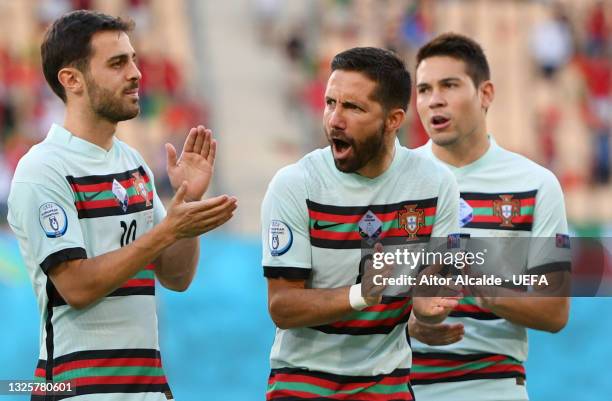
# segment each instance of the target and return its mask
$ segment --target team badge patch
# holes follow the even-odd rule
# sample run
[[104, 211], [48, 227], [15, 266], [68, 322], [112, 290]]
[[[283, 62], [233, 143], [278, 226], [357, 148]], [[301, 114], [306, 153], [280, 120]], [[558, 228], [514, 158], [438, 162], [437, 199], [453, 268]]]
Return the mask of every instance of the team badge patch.
[[128, 207], [129, 199], [126, 189], [114, 178], [112, 185], [112, 191], [116, 198], [118, 202], [120, 207], [122, 208], [123, 212], [126, 212]]
[[557, 249], [558, 248], [563, 248], [570, 249], [570, 239], [569, 235], [565, 234], [561, 234], [557, 233], [555, 241]]
[[463, 227], [473, 220], [473, 208], [462, 198], [460, 198], [459, 205], [459, 227]]
[[55, 202], [48, 202], [41, 205], [39, 209], [39, 220], [42, 228], [48, 238], [55, 238], [63, 236], [67, 230], [68, 222], [66, 214], [63, 208]]
[[425, 224], [424, 210], [416, 207], [418, 205], [405, 205], [403, 210], [398, 211], [398, 223], [399, 228], [403, 228], [408, 234], [408, 239], [412, 239], [416, 238], [418, 230]]
[[453, 234], [449, 234], [447, 237], [447, 249], [455, 249], [460, 248], [461, 233], [453, 233]]
[[520, 199], [512, 199], [514, 195], [499, 195], [502, 200], [497, 200], [493, 201], [493, 211], [494, 215], [500, 217], [502, 220], [501, 227], [506, 227], [510, 228], [515, 226], [512, 223], [512, 218], [520, 215]]
[[283, 222], [279, 220], [272, 220], [269, 227], [269, 238], [268, 240], [270, 252], [272, 256], [278, 256], [282, 255], [288, 251], [292, 245], [293, 238], [291, 229], [288, 225]]
[[148, 198], [148, 191], [147, 191], [145, 182], [143, 178], [140, 174], [139, 172], [136, 172], [132, 173], [133, 178], [131, 179], [134, 187], [137, 193], [142, 197], [145, 202], [146, 206], [151, 206], [151, 203]]
[[360, 220], [358, 224], [360, 236], [368, 241], [372, 241], [379, 237], [382, 232], [382, 222], [372, 211], [368, 210], [363, 216]]

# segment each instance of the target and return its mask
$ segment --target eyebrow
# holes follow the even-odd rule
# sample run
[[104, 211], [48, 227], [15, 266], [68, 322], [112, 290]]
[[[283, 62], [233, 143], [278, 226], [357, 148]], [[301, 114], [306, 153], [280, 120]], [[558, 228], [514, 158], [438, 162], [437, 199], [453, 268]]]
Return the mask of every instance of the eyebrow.
[[[110, 63], [116, 61], [128, 59], [130, 56], [130, 54], [128, 53], [123, 53], [111, 57], [106, 61]], [[136, 58], [136, 53], [132, 51], [131, 56], [132, 58]]]
[[[439, 80], [436, 82], [440, 83], [445, 84], [443, 83], [459, 82], [461, 81], [460, 78], [456, 77], [448, 77]], [[432, 85], [431, 84], [423, 82], [421, 83], [419, 83], [415, 86], [418, 88], [426, 87], [430, 87]]]
[[[360, 103], [355, 101], [350, 100], [349, 101], [345, 101], [339, 102], [344, 106], [350, 106], [355, 107], [366, 110], [366, 106]], [[336, 101], [337, 103], [337, 99], [334, 98], [329, 96], [325, 96], [325, 100], [326, 102], [331, 100], [332, 101]]]

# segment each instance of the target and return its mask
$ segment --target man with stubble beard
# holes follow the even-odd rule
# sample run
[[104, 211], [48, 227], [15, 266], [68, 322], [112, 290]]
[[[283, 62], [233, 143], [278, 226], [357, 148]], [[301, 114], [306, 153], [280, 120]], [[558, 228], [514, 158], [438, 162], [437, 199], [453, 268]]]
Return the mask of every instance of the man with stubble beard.
[[[176, 192], [166, 212], [156, 192], [151, 171], [140, 155], [115, 137], [118, 122], [135, 118], [139, 112], [138, 88], [141, 75], [135, 63], [135, 52], [127, 35], [133, 25], [118, 18], [90, 11], [77, 11], [61, 16], [48, 30], [41, 48], [44, 75], [51, 88], [66, 105], [64, 125], [53, 125], [44, 141], [31, 149], [19, 162], [11, 187], [8, 221], [18, 240], [37, 298], [40, 314], [40, 355], [35, 374], [37, 381], [66, 384], [59, 387], [81, 400], [167, 400], [173, 398], [162, 368], [158, 341], [155, 293], [155, 279], [170, 290], [185, 291], [193, 279], [199, 256], [198, 236], [226, 222], [236, 209], [236, 199], [226, 195], [202, 200], [213, 173], [216, 145], [210, 131], [201, 126], [191, 129], [179, 159], [173, 145], [166, 144], [168, 158], [167, 169], [170, 181]], [[53, 399], [61, 394], [38, 392], [32, 395], [33, 400]]]
[[[271, 358], [271, 368], [266, 400], [331, 399], [350, 394], [349, 399], [413, 400], [408, 376], [411, 364], [410, 348], [406, 338], [406, 323], [411, 311], [426, 322], [441, 322], [457, 301], [451, 297], [421, 298], [387, 298], [363, 291], [371, 282], [363, 270], [362, 247], [375, 246], [379, 253], [382, 240], [398, 243], [427, 243], [431, 237], [443, 237], [458, 231], [457, 186], [450, 172], [432, 161], [400, 146], [396, 138], [397, 131], [403, 123], [410, 95], [411, 79], [402, 61], [391, 52], [376, 48], [354, 48], [336, 55], [331, 64], [332, 71], [325, 93], [324, 130], [330, 146], [310, 153], [296, 163], [280, 170], [270, 184], [262, 206], [262, 238], [264, 274], [268, 281], [268, 303], [270, 314], [277, 327]], [[423, 217], [410, 225], [408, 215]]]

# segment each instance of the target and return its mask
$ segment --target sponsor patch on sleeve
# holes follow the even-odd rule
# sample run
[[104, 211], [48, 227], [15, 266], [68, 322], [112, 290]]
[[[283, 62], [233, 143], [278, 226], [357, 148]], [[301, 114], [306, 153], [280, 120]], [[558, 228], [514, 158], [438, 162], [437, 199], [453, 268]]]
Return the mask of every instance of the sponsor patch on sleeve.
[[68, 224], [67, 216], [63, 208], [55, 202], [46, 202], [39, 207], [39, 220], [42, 228], [48, 238], [55, 238], [63, 236], [66, 233]]
[[569, 235], [565, 234], [561, 234], [557, 233], [555, 243], [556, 241], [556, 247], [559, 248], [565, 248], [570, 249], [570, 239]]
[[269, 236], [268, 240], [270, 252], [272, 256], [279, 256], [284, 254], [291, 248], [293, 239], [291, 230], [289, 226], [283, 222], [279, 220], [272, 220], [269, 227]]
[[460, 244], [461, 234], [459, 233], [452, 233], [454, 234], [449, 234], [447, 237], [447, 249], [453, 249], [460, 248]]

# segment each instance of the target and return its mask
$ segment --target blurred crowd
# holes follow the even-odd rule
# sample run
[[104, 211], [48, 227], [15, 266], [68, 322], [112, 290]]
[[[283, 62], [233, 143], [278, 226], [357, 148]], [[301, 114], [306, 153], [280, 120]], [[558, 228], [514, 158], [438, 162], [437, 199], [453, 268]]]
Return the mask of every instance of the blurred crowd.
[[[521, 152], [553, 170], [560, 179], [567, 194], [574, 190], [611, 189], [611, 155], [612, 97], [611, 93], [612, 27], [612, 0], [375, 0], [317, 0], [307, 1], [251, 0], [261, 45], [280, 52], [285, 66], [283, 84], [286, 112], [301, 131], [296, 153], [302, 154], [325, 144], [321, 129], [321, 117], [324, 106], [324, 90], [332, 57], [341, 50], [357, 45], [383, 46], [399, 53], [413, 72], [415, 54], [419, 47], [436, 34], [448, 30], [463, 32], [481, 41], [489, 57], [498, 93], [489, 121], [494, 135], [502, 140], [515, 136], [511, 149]], [[162, 195], [170, 193], [166, 178], [164, 141], [180, 146], [188, 128], [197, 123], [211, 124], [205, 97], [196, 91], [189, 13], [184, 7], [186, 2], [169, 2], [162, 0], [0, 0], [0, 220], [6, 216], [6, 200], [13, 171], [20, 157], [34, 144], [43, 139], [51, 123], [63, 121], [63, 106], [47, 87], [41, 72], [39, 46], [46, 27], [61, 14], [72, 9], [94, 8], [116, 15], [128, 16], [137, 23], [132, 38], [143, 76], [140, 88], [141, 118], [120, 125], [119, 137], [137, 148], [150, 163]], [[426, 143], [427, 136], [416, 114], [413, 100], [400, 140], [410, 148]], [[518, 57], [511, 58], [510, 43], [520, 42]], [[503, 98], [518, 90], [520, 96], [511, 103]], [[511, 86], [522, 82], [528, 82], [515, 91]], [[525, 80], [518, 72], [527, 69]], [[475, 11], [488, 18], [477, 18]]]
[[[0, 223], [6, 217], [6, 201], [13, 172], [20, 158], [33, 145], [43, 140], [52, 122], [61, 123], [63, 119], [63, 104], [50, 90], [44, 79], [40, 64], [40, 45], [46, 29], [50, 23], [64, 13], [76, 9], [100, 9], [100, 3], [92, 0], [50, 0], [9, 2], [2, 0], [0, 6], [0, 120]], [[137, 148], [151, 163], [160, 192], [167, 195], [171, 191], [165, 175], [165, 153], [162, 143], [171, 142], [179, 149], [190, 126], [207, 122], [207, 111], [204, 98], [194, 96], [189, 90], [191, 76], [186, 76], [188, 71], [182, 59], [167, 51], [156, 23], [159, 18], [169, 19], [172, 15], [159, 15], [159, 10], [152, 4], [154, 0], [119, 0], [108, 12], [135, 20], [136, 30], [131, 34], [139, 66], [143, 76], [139, 89], [141, 112], [139, 119], [120, 126], [119, 137]], [[21, 42], [12, 40], [11, 33], [16, 34], [21, 29], [27, 29], [29, 39]], [[27, 22], [27, 27], [15, 25]], [[174, 21], [179, 25], [185, 21]]]
[[[591, 160], [588, 180], [595, 185], [605, 185], [610, 183], [610, 139], [612, 123], [612, 94], [611, 90], [612, 74], [612, 24], [610, 20], [610, 2], [606, 3], [602, 0], [598, 0], [586, 6], [580, 19], [571, 14], [562, 3], [553, 4], [548, 19], [540, 22], [533, 28], [531, 44], [531, 56], [537, 65], [541, 79], [549, 81], [550, 85], [555, 85], [558, 81], [558, 76], [567, 70], [572, 69], [577, 73], [578, 81], [577, 89], [582, 122], [590, 136], [587, 140], [591, 149]], [[538, 123], [538, 133], [543, 146], [543, 160], [547, 166], [554, 168], [558, 151], [555, 145], [555, 137], [562, 134], [559, 130], [559, 122], [562, 112], [554, 101], [541, 110]], [[567, 177], [566, 183], [571, 185], [573, 180], [581, 177]]]
[[[530, 141], [517, 150], [526, 154], [557, 173], [567, 191], [577, 187], [610, 186], [610, 141], [612, 118], [611, 74], [612, 46], [612, 0], [563, 1], [471, 0], [461, 2], [465, 10], [465, 32], [474, 33], [472, 27], [482, 23], [469, 12], [501, 7], [511, 3], [514, 21], [507, 17], [501, 26], [484, 28], [489, 32], [501, 33], [502, 44], [510, 43], [522, 30], [528, 30], [528, 41], [516, 66], [508, 69], [518, 71], [525, 64], [532, 65], [529, 73], [530, 89], [541, 88], [547, 95], [542, 102], [531, 101], [532, 93], [524, 93], [523, 107], [536, 110], [515, 113], [517, 118], [527, 115], [534, 115], [533, 121], [528, 124]], [[449, 29], [449, 16], [444, 10], [459, 1], [399, 0], [395, 1], [323, 0], [310, 2], [308, 9], [290, 21], [272, 19], [282, 14], [273, 8], [285, 5], [281, 1], [259, 0], [262, 40], [284, 52], [287, 65], [286, 96], [288, 109], [295, 114], [295, 122], [303, 128], [302, 152], [322, 145], [321, 116], [324, 107], [323, 94], [331, 57], [340, 50], [360, 44], [381, 46], [397, 51], [414, 72], [414, 56], [419, 47], [436, 34]], [[579, 138], [585, 147], [589, 166], [582, 171], [578, 168], [563, 168], [560, 158], [560, 138], [569, 131], [587, 133]], [[416, 115], [413, 102], [407, 126], [400, 137], [409, 148], [419, 146], [428, 139]], [[573, 118], [562, 107], [565, 96], [577, 100], [571, 107], [581, 110], [576, 122], [562, 124], [563, 119]], [[560, 92], [567, 86], [559, 77], [569, 75], [571, 95]], [[487, 53], [505, 51], [495, 42], [493, 48], [485, 46]], [[494, 78], [502, 73], [492, 65]], [[514, 135], [503, 130], [495, 136]], [[272, 27], [277, 30], [277, 36], [271, 35]], [[269, 39], [280, 36], [283, 41]], [[489, 24], [498, 23], [491, 17]], [[528, 11], [520, 14], [520, 7]], [[577, 150], [569, 146], [569, 153]]]

